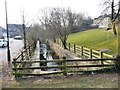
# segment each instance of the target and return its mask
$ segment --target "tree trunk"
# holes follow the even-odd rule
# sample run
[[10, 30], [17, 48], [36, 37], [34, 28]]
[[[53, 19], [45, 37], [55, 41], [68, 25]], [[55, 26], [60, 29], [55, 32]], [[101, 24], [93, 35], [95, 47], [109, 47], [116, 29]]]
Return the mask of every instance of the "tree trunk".
[[114, 35], [117, 35], [117, 33], [115, 25], [115, 21], [112, 21], [112, 27]]
[[55, 44], [56, 42], [56, 40], [54, 36], [53, 40]]
[[63, 43], [64, 50], [65, 49], [67, 49], [66, 45], [66, 41], [61, 42]]

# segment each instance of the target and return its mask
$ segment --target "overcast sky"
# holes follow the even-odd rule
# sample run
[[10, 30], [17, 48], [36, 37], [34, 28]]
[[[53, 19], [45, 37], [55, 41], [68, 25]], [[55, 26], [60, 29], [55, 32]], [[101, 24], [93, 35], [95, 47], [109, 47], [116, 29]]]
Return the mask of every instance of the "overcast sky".
[[[43, 8], [48, 7], [66, 7], [64, 8], [70, 7], [73, 11], [85, 13], [93, 18], [95, 18], [99, 16], [101, 12], [101, 8], [100, 3], [102, 0], [7, 0], [8, 12], [8, 23], [21, 23], [22, 21], [22, 14], [21, 16], [23, 9], [25, 13], [26, 22], [32, 21], [35, 20], [38, 15], [38, 11]], [[3, 28], [7, 27], [5, 25], [6, 22], [5, 21], [5, 0], [0, 0], [0, 26], [5, 27]]]

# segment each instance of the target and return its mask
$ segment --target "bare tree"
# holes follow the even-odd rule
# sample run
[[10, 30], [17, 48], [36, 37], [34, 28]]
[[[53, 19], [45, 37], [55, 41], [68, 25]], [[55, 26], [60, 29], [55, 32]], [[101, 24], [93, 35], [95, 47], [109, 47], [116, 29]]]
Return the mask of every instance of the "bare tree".
[[22, 16], [22, 25], [18, 25], [14, 24], [20, 31], [24, 40], [24, 49], [26, 49], [26, 42], [27, 44], [26, 39], [26, 31], [25, 18], [24, 11], [23, 9]]
[[51, 16], [51, 11], [52, 13], [51, 9], [46, 8], [42, 10], [41, 11], [40, 13], [41, 17], [39, 17], [39, 22], [40, 20], [41, 25], [44, 29], [44, 31], [46, 34], [45, 33], [46, 38], [53, 39], [54, 42], [56, 42], [56, 38], [57, 36], [55, 32], [55, 28], [52, 24], [51, 26], [51, 22], [49, 21], [51, 21], [49, 17]]
[[70, 33], [72, 32], [74, 23], [75, 21], [75, 19], [71, 10], [70, 9], [58, 8], [53, 8], [50, 13], [49, 22], [49, 26], [52, 27], [53, 31], [54, 29], [54, 34], [56, 34], [60, 39], [61, 40], [65, 50], [66, 49], [67, 49], [66, 45], [67, 43], [67, 39]]
[[119, 9], [118, 7], [120, 3], [120, 1], [117, 2], [117, 4], [115, 4], [115, 0], [105, 0], [103, 4], [105, 7], [105, 8], [102, 13], [103, 14], [105, 14], [109, 12], [110, 10], [111, 17], [110, 15], [111, 23], [114, 35], [117, 35], [116, 26], [115, 27], [116, 21], [117, 19], [120, 11], [120, 7]]
[[[34, 32], [31, 32], [32, 30], [31, 28], [32, 27], [32, 25], [34, 22], [33, 20], [32, 23], [29, 25], [30, 21], [26, 22], [25, 13], [23, 9], [21, 13], [21, 22], [23, 23], [21, 25], [20, 24], [14, 24], [19, 29], [20, 32], [22, 37], [23, 37], [24, 40], [24, 49], [26, 49], [26, 46], [29, 45], [29, 43], [31, 43], [31, 42], [29, 42], [29, 38], [30, 38], [30, 36], [29, 35], [31, 35], [31, 38], [32, 38], [32, 34], [29, 34]], [[27, 37], [28, 35], [29, 37]], [[34, 41], [34, 40], [33, 41]], [[33, 43], [33, 42], [32, 43]]]
[[[34, 24], [33, 26], [29, 28], [29, 32], [27, 32], [26, 37], [27, 37], [27, 41], [32, 43], [36, 43], [39, 37], [39, 34], [41, 29], [39, 24]], [[43, 34], [42, 32], [41, 34]]]
[[68, 36], [72, 33], [77, 29], [78, 29], [81, 24], [82, 26], [86, 19], [90, 19], [88, 18], [86, 18], [84, 14], [77, 14], [74, 12], [69, 8], [68, 9], [62, 8], [50, 8], [52, 9], [48, 8], [50, 9], [45, 10], [47, 9], [42, 10], [41, 14], [40, 12], [41, 17], [39, 17], [39, 19], [42, 25], [46, 32], [50, 39], [50, 36], [54, 41], [55, 43], [56, 39], [56, 38], [60, 38], [61, 41], [64, 47], [64, 49], [67, 49], [66, 44], [67, 44], [67, 40]]

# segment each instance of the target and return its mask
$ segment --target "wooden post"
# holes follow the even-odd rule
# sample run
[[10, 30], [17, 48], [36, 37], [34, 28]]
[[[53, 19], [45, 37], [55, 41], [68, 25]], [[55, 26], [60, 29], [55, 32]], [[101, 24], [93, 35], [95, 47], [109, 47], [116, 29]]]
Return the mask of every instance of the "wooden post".
[[120, 58], [119, 54], [116, 58], [115, 64], [116, 70], [117, 68], [117, 73], [120, 74]]
[[83, 56], [83, 46], [81, 46], [81, 56]]
[[24, 59], [23, 52], [22, 50], [21, 55], [21, 60], [23, 60]]
[[31, 56], [31, 50], [30, 49], [31, 47], [29, 45], [29, 56]]
[[74, 53], [76, 53], [76, 45], [74, 43]]
[[[104, 58], [103, 57], [103, 53], [104, 52], [100, 51], [100, 59]], [[101, 62], [102, 66], [104, 64], [102, 59]]]
[[92, 49], [90, 49], [90, 57], [88, 58], [92, 59]]
[[66, 62], [66, 57], [63, 57], [63, 61], [64, 59], [63, 64], [64, 68], [63, 69], [63, 75], [67, 76], [65, 75], [67, 75], [67, 71]]
[[68, 44], [69, 50], [70, 52], [70, 43]]
[[27, 49], [29, 48], [26, 48], [25, 51], [26, 54], [28, 54]]
[[14, 73], [16, 79], [17, 76], [17, 67], [16, 62], [16, 58], [13, 59], [14, 69]]
[[101, 50], [100, 52], [100, 59], [104, 58], [103, 57], [103, 54]]

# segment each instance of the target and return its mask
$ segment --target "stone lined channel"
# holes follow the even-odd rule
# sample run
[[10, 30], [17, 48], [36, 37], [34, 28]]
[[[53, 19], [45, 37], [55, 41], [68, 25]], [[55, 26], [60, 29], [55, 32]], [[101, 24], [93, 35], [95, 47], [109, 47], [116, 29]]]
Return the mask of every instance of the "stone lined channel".
[[[41, 44], [40, 46], [41, 46], [40, 49], [41, 51], [40, 51], [41, 53], [40, 54], [43, 54], [43, 56], [44, 58], [43, 59], [45, 59], [45, 60], [53, 60], [55, 58], [51, 54], [52, 53], [52, 50], [50, 50], [49, 46], [47, 46], [46, 44]], [[48, 62], [46, 65], [46, 66], [57, 66], [57, 63], [54, 62]], [[57, 71], [60, 70], [60, 69], [57, 68], [47, 69], [46, 71]], [[42, 58], [41, 58], [42, 59]]]
[[[49, 46], [43, 43], [41, 43], [37, 42], [37, 49], [36, 47], [37, 51], [36, 49], [37, 52], [35, 52], [35, 56], [33, 58], [34, 60], [53, 60], [54, 58], [51, 53], [52, 53], [52, 51], [49, 47]], [[49, 72], [58, 71], [61, 69], [57, 68], [52, 68], [50, 69], [36, 69], [32, 72], [35, 73], [42, 73]], [[57, 66], [58, 64], [54, 62], [50, 62], [46, 63], [36, 63], [32, 64], [33, 67], [46, 66]], [[35, 58], [36, 58], [37, 59], [35, 59]]]

